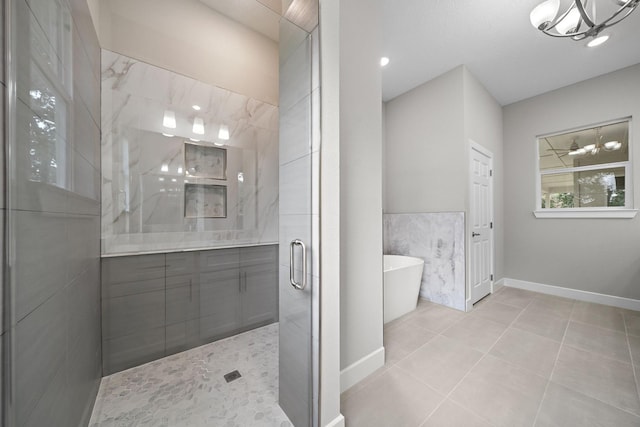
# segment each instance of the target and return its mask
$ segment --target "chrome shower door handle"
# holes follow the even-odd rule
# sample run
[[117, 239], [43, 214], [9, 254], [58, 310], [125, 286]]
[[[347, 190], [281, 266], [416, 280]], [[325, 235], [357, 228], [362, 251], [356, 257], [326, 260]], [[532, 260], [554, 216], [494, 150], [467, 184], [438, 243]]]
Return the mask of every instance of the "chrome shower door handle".
[[[307, 264], [306, 259], [306, 247], [303, 241], [299, 239], [295, 239], [290, 242], [290, 282], [293, 287], [298, 290], [303, 290], [306, 286], [306, 278], [307, 274], [306, 267]], [[302, 279], [300, 283], [295, 280], [295, 247], [300, 245], [302, 253]]]

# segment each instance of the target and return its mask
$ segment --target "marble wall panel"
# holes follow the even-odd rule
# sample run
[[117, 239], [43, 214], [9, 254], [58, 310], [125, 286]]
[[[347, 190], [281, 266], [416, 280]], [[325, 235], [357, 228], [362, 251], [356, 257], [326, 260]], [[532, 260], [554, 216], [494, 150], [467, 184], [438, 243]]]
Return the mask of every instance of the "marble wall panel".
[[[278, 107], [153, 66], [103, 49], [102, 57], [102, 254], [115, 254], [163, 251], [249, 244], [272, 243], [278, 240]], [[184, 189], [187, 183], [221, 185], [227, 188], [227, 218], [185, 218]], [[225, 179], [190, 176], [183, 152], [186, 142], [226, 149], [227, 163]], [[164, 127], [164, 115], [169, 110], [175, 117], [175, 128]], [[193, 124], [196, 117], [204, 122], [204, 134], [193, 133]], [[219, 131], [224, 125], [229, 129], [229, 140], [219, 138]]]
[[384, 214], [384, 254], [405, 255], [421, 258], [425, 261], [420, 292], [421, 296], [437, 303], [460, 310], [465, 310], [465, 258], [464, 237], [465, 221], [463, 212], [447, 212], [439, 213]]

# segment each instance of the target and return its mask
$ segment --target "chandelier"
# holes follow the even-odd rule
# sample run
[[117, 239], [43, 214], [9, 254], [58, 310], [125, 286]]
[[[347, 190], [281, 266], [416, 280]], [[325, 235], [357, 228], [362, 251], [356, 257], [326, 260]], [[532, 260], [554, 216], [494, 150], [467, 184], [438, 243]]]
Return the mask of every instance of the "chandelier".
[[[601, 31], [618, 23], [631, 14], [640, 3], [640, 0], [571, 0], [564, 11], [560, 11], [560, 0], [547, 0], [534, 8], [530, 14], [530, 19], [533, 26], [549, 36], [558, 37], [570, 37], [575, 40], [583, 40], [590, 37], [593, 39], [587, 45], [591, 47], [604, 43], [610, 35], [600, 35]], [[607, 18], [597, 21], [600, 16], [596, 16], [596, 3], [599, 4], [598, 13], [609, 13]]]

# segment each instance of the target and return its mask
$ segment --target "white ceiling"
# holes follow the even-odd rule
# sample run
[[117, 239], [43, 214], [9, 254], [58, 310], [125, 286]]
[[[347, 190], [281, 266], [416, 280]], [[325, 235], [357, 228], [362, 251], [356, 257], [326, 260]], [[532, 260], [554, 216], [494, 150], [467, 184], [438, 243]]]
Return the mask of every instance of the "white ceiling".
[[[587, 48], [584, 42], [548, 37], [531, 26], [528, 13], [543, 0], [383, 0], [383, 56], [391, 57], [391, 62], [382, 72], [383, 100], [387, 101], [462, 64], [466, 65], [473, 75], [480, 80], [501, 105], [505, 105], [638, 63], [640, 63], [640, 10], [636, 10], [625, 20], [610, 29], [611, 39], [603, 45], [595, 48]], [[610, 2], [614, 0], [595, 0]]]

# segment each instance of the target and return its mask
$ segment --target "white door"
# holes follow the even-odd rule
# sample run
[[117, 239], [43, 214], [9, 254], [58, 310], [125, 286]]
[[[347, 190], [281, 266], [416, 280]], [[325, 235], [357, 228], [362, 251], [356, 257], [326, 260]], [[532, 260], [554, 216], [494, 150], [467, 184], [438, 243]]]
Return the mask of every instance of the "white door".
[[471, 177], [470, 208], [470, 290], [471, 304], [475, 303], [490, 293], [492, 289], [493, 277], [493, 221], [492, 208], [493, 204], [492, 171], [492, 154], [477, 144], [471, 143], [470, 158]]

